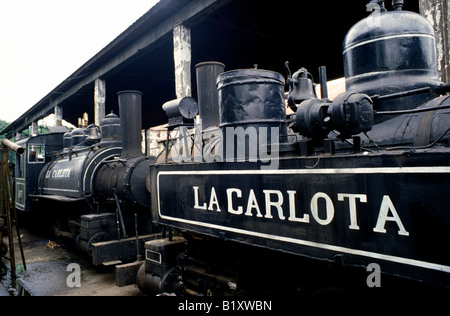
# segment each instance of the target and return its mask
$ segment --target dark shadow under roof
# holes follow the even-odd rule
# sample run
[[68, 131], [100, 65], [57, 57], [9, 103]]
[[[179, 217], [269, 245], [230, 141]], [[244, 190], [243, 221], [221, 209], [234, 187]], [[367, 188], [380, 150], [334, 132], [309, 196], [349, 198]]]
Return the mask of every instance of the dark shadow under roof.
[[[352, 1], [350, 6], [347, 1], [308, 1], [296, 2], [285, 0], [273, 2], [253, 0], [162, 0], [108, 45], [2, 132], [9, 136], [51, 113], [56, 104], [63, 107], [63, 118], [75, 125], [85, 111], [89, 114], [90, 122], [94, 117], [94, 82], [97, 77], [106, 80], [106, 112], [118, 112], [117, 92], [130, 89], [143, 91], [143, 127], [147, 128], [168, 122], [161, 108], [162, 104], [175, 98], [172, 29], [177, 25], [183, 23], [191, 27], [192, 45], [192, 72], [193, 96], [196, 97], [195, 63], [214, 60], [224, 63], [227, 70], [253, 67], [256, 63], [259, 68], [273, 70], [285, 75], [284, 62], [289, 60], [292, 72], [304, 66], [318, 79], [317, 70], [319, 66], [327, 66], [329, 80], [343, 77], [342, 52], [342, 42], [349, 28], [367, 15], [365, 6], [369, 0]], [[418, 0], [408, 0], [404, 9], [418, 12]]]

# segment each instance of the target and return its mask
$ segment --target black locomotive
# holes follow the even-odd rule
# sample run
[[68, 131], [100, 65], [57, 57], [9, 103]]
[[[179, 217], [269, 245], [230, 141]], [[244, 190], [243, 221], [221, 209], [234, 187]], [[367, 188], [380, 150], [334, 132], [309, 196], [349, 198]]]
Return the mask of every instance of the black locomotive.
[[[450, 238], [450, 211], [447, 194], [450, 188], [449, 114], [450, 110], [449, 85], [439, 82], [436, 69], [435, 36], [431, 25], [419, 14], [401, 10], [401, 2], [395, 1], [396, 10], [388, 12], [381, 6], [370, 16], [353, 27], [345, 38], [343, 50], [347, 91], [332, 100], [328, 99], [324, 71], [321, 67], [322, 97], [318, 99], [308, 72], [303, 68], [285, 80], [279, 73], [265, 70], [247, 69], [224, 72], [221, 63], [202, 64], [197, 67], [200, 121], [192, 122], [174, 119], [173, 111], [168, 111], [170, 126], [182, 125], [178, 139], [150, 168], [151, 210], [155, 223], [171, 228], [169, 237], [145, 243], [146, 261], [139, 271], [138, 284], [143, 291], [201, 295], [225, 295], [259, 293], [288, 294], [319, 293], [331, 288], [343, 290], [348, 286], [357, 291], [368, 286], [366, 267], [376, 267], [385, 274], [446, 287], [450, 286], [450, 254], [446, 248]], [[285, 103], [296, 113], [286, 117]], [[290, 89], [285, 99], [285, 83]]]
[[[119, 92], [120, 119], [113, 114], [107, 116], [100, 128], [92, 125], [87, 131], [74, 131], [63, 138], [61, 133], [22, 140], [30, 168], [38, 167], [39, 171], [25, 172], [20, 160], [16, 169], [16, 199], [24, 211], [36, 203], [58, 203], [58, 212], [67, 205], [80, 210], [61, 233], [77, 239], [78, 245], [92, 255], [96, 264], [125, 261], [135, 256], [135, 236], [138, 232], [146, 258], [137, 275], [137, 284], [146, 293], [175, 293], [181, 295], [241, 295], [258, 293], [291, 294], [313, 293], [329, 289], [366, 288], [367, 267], [378, 267], [384, 275], [446, 288], [450, 287], [450, 209], [447, 193], [450, 189], [450, 110], [449, 85], [439, 81], [436, 68], [435, 35], [431, 25], [419, 14], [400, 10], [402, 1], [394, 1], [396, 11], [386, 11], [381, 1], [372, 1], [375, 12], [350, 30], [344, 42], [343, 53], [347, 91], [330, 100], [327, 94], [325, 71], [321, 69], [321, 98], [317, 97], [313, 82], [304, 68], [285, 77], [276, 72], [257, 69], [243, 69], [224, 72], [224, 65], [218, 62], [202, 63], [197, 66], [198, 105], [192, 98], [174, 100], [163, 105], [169, 117], [169, 131], [165, 150], [158, 158], [144, 157], [140, 150], [141, 94], [135, 91]], [[293, 114], [286, 114], [287, 105]]]
[[54, 133], [27, 138], [16, 143], [24, 149], [24, 155], [16, 155], [15, 182], [16, 205], [18, 209], [27, 212], [36, 212], [40, 218], [51, 223], [55, 232], [58, 237], [68, 237], [76, 241], [77, 246], [92, 255], [94, 265], [116, 264], [136, 258], [137, 239], [142, 250], [145, 241], [158, 237], [158, 230], [154, 228], [147, 210], [150, 205], [150, 195], [146, 187], [149, 164], [154, 159], [143, 155], [141, 149], [141, 118], [142, 94], [136, 91], [123, 91], [118, 93], [121, 118], [112, 113], [106, 116], [99, 127], [93, 124], [87, 128], [79, 128], [67, 133]]

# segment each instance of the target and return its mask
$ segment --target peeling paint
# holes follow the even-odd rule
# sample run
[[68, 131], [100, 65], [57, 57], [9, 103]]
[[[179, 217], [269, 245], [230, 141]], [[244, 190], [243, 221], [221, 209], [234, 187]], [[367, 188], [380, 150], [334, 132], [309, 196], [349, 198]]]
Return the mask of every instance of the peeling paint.
[[450, 58], [449, 54], [450, 48], [450, 25], [449, 18], [450, 4], [449, 0], [420, 0], [420, 9], [422, 14], [433, 26], [436, 36], [437, 69], [443, 82], [450, 82]]
[[179, 25], [173, 29], [174, 56], [175, 70], [175, 78], [176, 92], [177, 98], [183, 98], [181, 97], [191, 96], [191, 38], [190, 29], [183, 25]]

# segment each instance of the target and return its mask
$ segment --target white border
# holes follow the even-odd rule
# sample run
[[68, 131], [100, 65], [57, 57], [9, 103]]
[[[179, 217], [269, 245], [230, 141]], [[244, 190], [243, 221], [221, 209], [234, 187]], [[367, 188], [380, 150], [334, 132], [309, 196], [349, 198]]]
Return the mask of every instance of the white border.
[[196, 171], [159, 171], [157, 177], [157, 184], [158, 212], [160, 217], [165, 220], [172, 221], [230, 232], [289, 243], [343, 253], [384, 260], [443, 272], [450, 273], [450, 266], [395, 256], [338, 246], [298, 239], [251, 231], [213, 224], [178, 218], [162, 215], [160, 205], [160, 192], [159, 190], [160, 176], [167, 176], [188, 175], [192, 176], [199, 175], [227, 175], [234, 174], [238, 175], [251, 174], [282, 174], [286, 175], [301, 174], [422, 174], [426, 173], [433, 174], [450, 174], [450, 167], [395, 167], [391, 168], [355, 168], [333, 169], [299, 169], [277, 170], [218, 170]]

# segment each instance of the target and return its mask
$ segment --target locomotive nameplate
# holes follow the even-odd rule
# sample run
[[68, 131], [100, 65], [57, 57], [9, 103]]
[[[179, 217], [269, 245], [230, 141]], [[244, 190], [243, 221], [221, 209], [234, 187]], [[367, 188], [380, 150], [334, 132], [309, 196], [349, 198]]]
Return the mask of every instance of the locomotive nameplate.
[[158, 220], [163, 223], [213, 236], [327, 260], [338, 254], [346, 254], [346, 263], [364, 265], [370, 262], [386, 262], [441, 272], [450, 273], [450, 255], [443, 249], [448, 240], [442, 240], [448, 231], [449, 215], [448, 209], [442, 209], [449, 187], [450, 167], [415, 167], [405, 168], [306, 169], [266, 170], [193, 170], [157, 171], [156, 185]]

